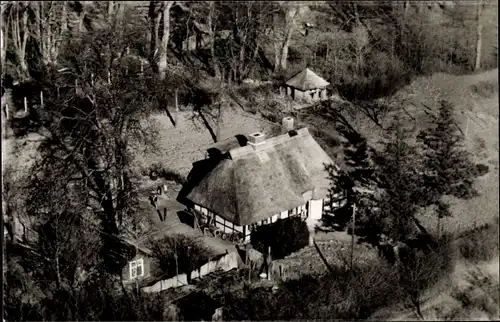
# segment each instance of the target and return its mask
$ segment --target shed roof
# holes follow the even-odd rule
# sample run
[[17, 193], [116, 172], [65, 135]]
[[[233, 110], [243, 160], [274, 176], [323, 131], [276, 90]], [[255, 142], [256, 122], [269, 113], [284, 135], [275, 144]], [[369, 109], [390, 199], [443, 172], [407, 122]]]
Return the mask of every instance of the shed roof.
[[189, 201], [202, 206], [216, 213], [227, 220], [238, 225], [246, 225], [266, 219], [281, 212], [286, 211], [305, 204], [310, 198], [317, 199], [324, 198], [327, 194], [329, 186], [325, 165], [333, 163], [331, 159], [310, 134], [307, 127], [296, 131], [296, 135], [286, 134], [267, 139], [264, 143], [256, 146], [247, 145], [233, 148], [227, 153], [221, 155], [218, 160], [211, 158], [194, 163], [188, 181], [179, 194], [179, 201], [184, 202]]
[[312, 71], [310, 69], [306, 68], [294, 76], [286, 82], [286, 85], [303, 91], [320, 88], [323, 88], [330, 84], [330, 83], [325, 80]]

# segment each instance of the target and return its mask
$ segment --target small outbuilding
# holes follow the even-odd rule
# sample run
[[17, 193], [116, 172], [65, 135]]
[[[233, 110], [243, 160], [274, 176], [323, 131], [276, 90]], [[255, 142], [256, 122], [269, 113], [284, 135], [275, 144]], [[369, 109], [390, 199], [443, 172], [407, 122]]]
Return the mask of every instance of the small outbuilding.
[[326, 88], [330, 83], [312, 71], [310, 69], [306, 68], [294, 76], [285, 83], [286, 93], [294, 99], [305, 99], [311, 101], [315, 101], [326, 100], [328, 97]]

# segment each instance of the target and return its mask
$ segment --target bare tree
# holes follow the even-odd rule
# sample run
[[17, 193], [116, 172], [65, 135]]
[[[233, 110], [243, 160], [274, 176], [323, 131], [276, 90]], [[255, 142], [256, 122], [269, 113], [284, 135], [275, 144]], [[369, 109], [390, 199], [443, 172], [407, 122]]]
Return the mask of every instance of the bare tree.
[[361, 22], [358, 11], [358, 7], [356, 3], [353, 3], [354, 9], [354, 13], [356, 22], [356, 26], [353, 31], [354, 31], [355, 42], [356, 46], [356, 68], [358, 73], [360, 73], [361, 69], [364, 64], [364, 56], [366, 48], [369, 43], [369, 37], [367, 29], [365, 25]]
[[209, 1], [208, 4], [209, 9], [208, 18], [208, 27], [210, 31], [210, 47], [212, 62], [212, 66], [215, 72], [215, 75], [216, 79], [220, 79], [222, 81], [221, 77], [221, 72], [219, 67], [219, 63], [217, 60], [215, 50], [215, 31], [216, 25], [215, 6], [215, 2]]
[[186, 274], [188, 283], [190, 283], [191, 278], [190, 274], [194, 269], [198, 268], [209, 261], [212, 252], [197, 240], [184, 235], [172, 235], [159, 240], [152, 241], [150, 242], [153, 255], [157, 260], [160, 267], [164, 273], [172, 277], [182, 273]]
[[[168, 61], [168, 45], [170, 38], [170, 10], [174, 3], [174, 1], [161, 1], [158, 6], [158, 1], [150, 1], [149, 13], [148, 16], [150, 24], [150, 60], [153, 64], [155, 69], [157, 69], [161, 77], [165, 78]], [[160, 39], [160, 26], [163, 21], [163, 28]]]
[[38, 2], [36, 6], [33, 9], [36, 18], [33, 35], [39, 46], [41, 55], [42, 62], [45, 64], [56, 64], [62, 42], [66, 32], [68, 29], [68, 16], [67, 1], [60, 2]]
[[[277, 4], [280, 8], [281, 14], [279, 15], [273, 16], [273, 25], [272, 29], [274, 41], [275, 55], [275, 71], [287, 69], [288, 51], [293, 34], [295, 32], [298, 20], [304, 11], [305, 7], [299, 3], [289, 2], [291, 3], [277, 2]], [[279, 23], [281, 18], [282, 23]]]
[[155, 68], [157, 68], [157, 63], [156, 65], [155, 57], [157, 53], [159, 38], [160, 15], [160, 11], [157, 5], [157, 1], [150, 1], [149, 8], [148, 17], [150, 29], [150, 39], [149, 58], [151, 65]]
[[[11, 26], [11, 40], [18, 66], [19, 66], [22, 77], [28, 77], [28, 67], [26, 53], [28, 40], [30, 35], [29, 24], [29, 9], [30, 3], [27, 1], [13, 1], [8, 3], [2, 3], [2, 7], [5, 8], [2, 14], [7, 15], [6, 20], [7, 21], [6, 26]], [[9, 39], [7, 29], [5, 29], [5, 40]], [[7, 42], [6, 41], [4, 50], [6, 51]]]
[[426, 251], [407, 248], [405, 252], [400, 254], [401, 261], [398, 267], [398, 287], [403, 299], [413, 308], [418, 316], [423, 319], [422, 305], [425, 299], [425, 295], [428, 290], [437, 286], [442, 279], [447, 277], [454, 267], [452, 251], [448, 240], [441, 239], [438, 246]]
[[[57, 94], [57, 87], [63, 88], [59, 94], [47, 97], [43, 108], [34, 113], [42, 125], [42, 133], [46, 139], [40, 148], [41, 160], [37, 165], [36, 171], [41, 173], [54, 171], [53, 166], [59, 164], [64, 171], [60, 180], [74, 181], [80, 192], [91, 204], [97, 214], [102, 231], [108, 235], [118, 235], [122, 224], [126, 218], [133, 215], [137, 209], [137, 196], [132, 185], [131, 160], [129, 147], [139, 141], [147, 145], [152, 142], [144, 130], [144, 119], [156, 106], [165, 89], [151, 72], [144, 72], [142, 76], [124, 77], [126, 67], [113, 62], [118, 52], [123, 52], [130, 43], [127, 37], [120, 38], [117, 31], [109, 30], [99, 30], [99, 34], [90, 32], [82, 39], [76, 39], [64, 52], [64, 64], [69, 68], [69, 74], [63, 75], [50, 67], [46, 69], [47, 78], [41, 84], [45, 92]], [[71, 84], [78, 80], [78, 93], [67, 87], [68, 79], [72, 79]], [[134, 38], [134, 32], [127, 29], [123, 35]]]
[[162, 15], [163, 19], [163, 37], [162, 35], [160, 62], [159, 66], [161, 78], [165, 78], [168, 61], [168, 46], [170, 38], [170, 10], [175, 1], [163, 1]]

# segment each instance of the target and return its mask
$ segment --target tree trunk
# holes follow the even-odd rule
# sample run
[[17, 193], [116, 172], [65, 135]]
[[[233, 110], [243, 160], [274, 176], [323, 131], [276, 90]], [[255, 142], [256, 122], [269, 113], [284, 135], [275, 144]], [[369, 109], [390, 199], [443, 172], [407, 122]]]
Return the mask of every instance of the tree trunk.
[[8, 46], [8, 34], [9, 20], [5, 21], [3, 17], [4, 14], [3, 9], [3, 3], [2, 5], [2, 11], [1, 13], [2, 17], [0, 35], [0, 39], [1, 53], [0, 51], [1, 59], [1, 67], [2, 75], [4, 74], [6, 69], [5, 66], [6, 58], [6, 54]]
[[285, 25], [286, 30], [285, 37], [282, 44], [281, 48], [280, 59], [280, 67], [282, 70], [286, 70], [287, 66], [288, 51], [292, 35], [295, 28], [296, 22], [296, 17], [298, 13], [298, 8], [291, 8], [287, 10], [286, 15], [285, 22], [286, 20], [286, 27]]
[[62, 15], [61, 20], [61, 33], [60, 40], [61, 42], [63, 34], [67, 31], [68, 27], [67, 10], [67, 1], [63, 1]]
[[[26, 47], [29, 34], [28, 25], [28, 13], [26, 9], [23, 13], [23, 18], [22, 22], [23, 30], [23, 37], [21, 47], [22, 59], [22, 63], [21, 68], [22, 66], [23, 71], [28, 72], [28, 69], [26, 59]], [[26, 8], [28, 6], [27, 2], [26, 4]]]
[[78, 22], [78, 33], [82, 33], [83, 31], [84, 20], [86, 15], [86, 9], [87, 1], [83, 1], [82, 6], [83, 6], [82, 11], [79, 15]]
[[56, 276], [56, 280], [57, 288], [59, 289], [61, 286], [61, 277], [60, 270], [59, 257], [58, 252], [56, 249], [55, 260]]
[[211, 1], [209, 2], [210, 10], [208, 20], [208, 26], [211, 33], [210, 36], [210, 46], [212, 65], [215, 74], [215, 78], [223, 82], [220, 69], [218, 64], [216, 60], [215, 49], [215, 29], [213, 25], [214, 9], [215, 3]]
[[[48, 17], [41, 17], [47, 20], [47, 24], [46, 28], [47, 32], [46, 50], [45, 52], [46, 56], [45, 61], [55, 64], [57, 61], [58, 56], [60, 47], [63, 40], [64, 35], [66, 32], [68, 27], [67, 24], [67, 1], [63, 1], [62, 4], [60, 22], [60, 26], [53, 29], [51, 25], [52, 16], [50, 11]], [[43, 40], [43, 35], [41, 39]]]
[[117, 140], [116, 149], [116, 154], [115, 152], [117, 158], [116, 162], [118, 166], [119, 182], [117, 186], [116, 203], [116, 209], [118, 216], [118, 221], [121, 227], [123, 221], [123, 211], [125, 208], [125, 201], [127, 197], [125, 193], [127, 191], [126, 187], [128, 184], [128, 176], [126, 172], [126, 168], [128, 164], [127, 155], [126, 156], [127, 139], [126, 135], [130, 118], [126, 116], [123, 121], [120, 130], [120, 134]]
[[159, 71], [162, 78], [164, 78], [166, 74], [167, 65], [168, 61], [168, 47], [170, 32], [170, 10], [174, 2], [175, 1], [163, 1], [163, 9], [162, 13], [163, 17], [163, 36], [161, 44], [160, 53], [161, 51], [159, 66]]
[[24, 7], [22, 9], [22, 15], [20, 20], [19, 13], [19, 6], [17, 6], [16, 11], [16, 19], [14, 23], [12, 23], [12, 31], [15, 53], [16, 57], [22, 73], [26, 76], [28, 75], [28, 68], [26, 60], [26, 46], [29, 34], [28, 27], [28, 20], [27, 3], [23, 3]]
[[278, 43], [276, 41], [274, 44], [274, 55], [275, 53], [274, 62], [274, 72], [276, 72], [280, 70], [280, 48]]
[[4, 216], [4, 224], [7, 230], [12, 243], [15, 243], [16, 239], [16, 221], [12, 210], [11, 203], [12, 201], [7, 199], [13, 194], [7, 192], [7, 189], [4, 189], [3, 193], [4, 199], [2, 202], [2, 208]]
[[290, 40], [289, 39], [285, 41], [282, 48], [280, 60], [280, 66], [281, 70], [286, 70], [287, 66], [287, 61], [289, 45]]
[[125, 12], [125, 8], [126, 4], [122, 2], [118, 4], [118, 8], [117, 10], [118, 12], [116, 18], [117, 16], [117, 21], [120, 23], [122, 23], [124, 18]]
[[159, 21], [158, 12], [156, 9], [156, 1], [150, 1], [149, 11], [150, 33], [150, 60], [151, 67], [156, 71], [157, 65], [155, 59], [156, 52], [159, 35]]
[[45, 33], [45, 26], [43, 22], [45, 20], [44, 17], [44, 6], [45, 2], [41, 1], [38, 4], [38, 10], [35, 11], [37, 23], [37, 34], [36, 34], [40, 48], [42, 59], [43, 64], [47, 64], [48, 61], [47, 56], [48, 58], [47, 51], [47, 41]]
[[412, 299], [413, 300], [411, 300], [415, 308], [416, 312], [416, 313], [423, 321], [424, 317], [421, 311], [420, 294], [413, 294], [415, 295], [411, 295]]
[[217, 131], [216, 135], [217, 141], [220, 141], [221, 139], [221, 135], [222, 117], [222, 108], [220, 103], [218, 109], [217, 126]]
[[246, 57], [245, 45], [243, 44], [242, 43], [239, 55], [238, 74], [239, 74], [238, 83], [241, 83], [244, 77], [246, 72], [245, 65], [245, 55]]
[[475, 69], [476, 71], [480, 69], [481, 65], [481, 60], [482, 40], [482, 31], [483, 25], [481, 21], [481, 12], [482, 0], [478, 0], [477, 3], [477, 27], [476, 31], [477, 35], [476, 47], [475, 64]]
[[278, 26], [275, 15], [273, 15], [272, 33], [273, 35], [274, 55], [274, 72], [278, 72], [280, 68], [280, 52], [281, 48], [280, 48], [278, 32], [277, 33]]
[[108, 1], [108, 6], [107, 10], [108, 18], [108, 22], [110, 25], [113, 21], [114, 6], [114, 2], [112, 1]]
[[102, 210], [99, 213], [101, 221], [102, 229], [105, 234], [114, 235], [118, 233], [118, 227], [116, 221], [116, 210], [113, 204], [113, 196], [110, 189], [109, 178], [103, 174], [102, 167], [99, 156], [89, 151], [85, 151], [85, 156], [86, 162], [85, 167], [91, 169], [91, 173], [88, 175], [91, 180], [87, 180], [88, 188], [97, 194], [93, 198], [98, 201], [99, 205]]

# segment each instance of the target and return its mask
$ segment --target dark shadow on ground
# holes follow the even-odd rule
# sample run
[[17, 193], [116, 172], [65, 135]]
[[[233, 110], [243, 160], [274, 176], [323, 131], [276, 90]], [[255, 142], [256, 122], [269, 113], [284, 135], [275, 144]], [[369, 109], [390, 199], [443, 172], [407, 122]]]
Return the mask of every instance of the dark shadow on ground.
[[181, 222], [182, 223], [194, 228], [195, 224], [194, 216], [190, 214], [185, 211], [181, 210], [182, 211], [178, 211], [177, 214], [178, 217]]

